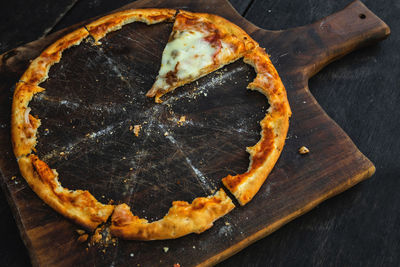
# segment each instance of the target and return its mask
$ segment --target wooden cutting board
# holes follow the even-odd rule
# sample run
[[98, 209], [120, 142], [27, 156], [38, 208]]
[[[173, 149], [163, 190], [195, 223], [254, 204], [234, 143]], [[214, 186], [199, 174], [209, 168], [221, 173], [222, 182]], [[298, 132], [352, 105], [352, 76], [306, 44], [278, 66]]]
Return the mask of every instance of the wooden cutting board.
[[[49, 80], [41, 85], [48, 90], [31, 101], [32, 112], [42, 119], [38, 147], [39, 155], [59, 172], [63, 185], [72, 189], [87, 189], [105, 203], [110, 199], [129, 203], [135, 214], [153, 220], [161, 218], [167, 211], [172, 200], [190, 200], [220, 186], [220, 179], [228, 174], [244, 172], [249, 164], [245, 149], [259, 140], [259, 122], [269, 105], [261, 94], [245, 90], [246, 85], [255, 75], [254, 71], [242, 62], [236, 62], [166, 96], [164, 104], [158, 106], [143, 96], [156, 77], [162, 51], [171, 29], [171, 23], [151, 26], [135, 23], [126, 26], [120, 31], [108, 34], [99, 47], [85, 43], [64, 52], [61, 62], [51, 68]], [[76, 25], [3, 54], [0, 63], [0, 166], [2, 174], [2, 183], [33, 264], [39, 266], [97, 265], [102, 266], [171, 266], [175, 263], [185, 266], [215, 264], [265, 236], [329, 198], [351, 187], [374, 174], [375, 167], [358, 149], [338, 125], [326, 115], [308, 90], [308, 79], [330, 62], [358, 48], [386, 38], [390, 31], [388, 26], [357, 0], [341, 11], [310, 25], [281, 31], [270, 31], [258, 28], [241, 17], [226, 0], [182, 1], [151, 0], [135, 2], [122, 8], [155, 7], [181, 8], [193, 11], [215, 13], [232, 21], [243, 28], [267, 50], [285, 85], [293, 113], [285, 148], [273, 171], [253, 201], [244, 207], [238, 207], [201, 235], [194, 234], [175, 240], [144, 242], [119, 240], [114, 244], [88, 247], [87, 243], [79, 243], [75, 231], [78, 227], [49, 208], [32, 192], [19, 173], [12, 151], [10, 137], [10, 114], [13, 86], [28, 65], [43, 49], [64, 34], [80, 25]], [[139, 137], [135, 137], [129, 128], [137, 123], [143, 125]], [[312, 151], [303, 157], [297, 151], [303, 144]], [[182, 126], [176, 123], [183, 114], [187, 120]], [[172, 138], [164, 138], [165, 131]]]

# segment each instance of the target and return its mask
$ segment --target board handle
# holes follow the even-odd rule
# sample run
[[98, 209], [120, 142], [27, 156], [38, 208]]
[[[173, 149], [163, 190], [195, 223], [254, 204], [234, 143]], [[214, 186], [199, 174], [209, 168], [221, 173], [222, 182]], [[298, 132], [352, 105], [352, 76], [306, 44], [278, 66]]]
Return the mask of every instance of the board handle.
[[[311, 29], [309, 28], [304, 32], [306, 37], [308, 36], [311, 40], [314, 40], [302, 56], [303, 60], [307, 59], [306, 64], [302, 66], [306, 76], [311, 77], [319, 71], [325, 66], [331, 62], [357, 49], [377, 42], [389, 36], [390, 32], [388, 25], [384, 22], [371, 11], [361, 2], [357, 0], [350, 4], [342, 10], [312, 24]], [[310, 43], [309, 39], [307, 42]]]

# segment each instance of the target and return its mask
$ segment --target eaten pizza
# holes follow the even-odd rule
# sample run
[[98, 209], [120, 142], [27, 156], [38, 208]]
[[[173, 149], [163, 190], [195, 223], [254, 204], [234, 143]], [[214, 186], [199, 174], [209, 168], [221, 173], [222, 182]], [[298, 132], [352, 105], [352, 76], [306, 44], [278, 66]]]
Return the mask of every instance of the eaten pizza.
[[[240, 27], [217, 15], [170, 9], [136, 9], [117, 12], [101, 18], [68, 34], [44, 50], [30, 65], [16, 85], [13, 99], [11, 124], [13, 149], [22, 175], [32, 189], [45, 203], [64, 216], [91, 231], [95, 230], [101, 224], [110, 223], [111, 234], [125, 239], [140, 240], [156, 240], [177, 238], [192, 233], [201, 233], [213, 226], [214, 221], [230, 212], [235, 206], [225, 190], [229, 190], [241, 205], [248, 203], [256, 194], [273, 168], [283, 148], [288, 129], [291, 112], [284, 87], [278, 74], [264, 49], [244, 31]], [[172, 32], [162, 54], [161, 64], [158, 75], [145, 96], [156, 98], [154, 105], [158, 105], [165, 94], [194, 81], [241, 58], [255, 69], [257, 76], [248, 86], [249, 89], [258, 91], [267, 97], [270, 106], [261, 122], [261, 139], [253, 146], [247, 147], [250, 163], [247, 171], [243, 174], [231, 175], [222, 178], [223, 187], [210, 196], [199, 196], [190, 203], [178, 200], [174, 201], [167, 214], [160, 220], [149, 222], [132, 214], [129, 205], [122, 203], [117, 205], [100, 203], [88, 190], [69, 190], [61, 185], [57, 171], [49, 167], [47, 163], [39, 158], [35, 147], [37, 143], [37, 131], [41, 124], [40, 119], [30, 113], [29, 103], [34, 95], [42, 92], [47, 89], [40, 86], [48, 77], [50, 67], [61, 60], [63, 51], [90, 38], [94, 40], [93, 45], [98, 45], [107, 33], [121, 29], [125, 24], [140, 22], [150, 25], [156, 23], [173, 22]]]

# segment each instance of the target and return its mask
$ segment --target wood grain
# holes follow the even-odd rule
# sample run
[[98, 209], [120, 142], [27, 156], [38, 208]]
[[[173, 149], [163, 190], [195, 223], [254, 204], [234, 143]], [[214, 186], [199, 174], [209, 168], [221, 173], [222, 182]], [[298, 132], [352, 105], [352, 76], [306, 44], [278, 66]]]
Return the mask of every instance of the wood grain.
[[[380, 40], [388, 34], [387, 27], [375, 17], [370, 18], [376, 23], [359, 31], [336, 34], [337, 39], [316, 30], [315, 25], [309, 26], [309, 31], [305, 31], [305, 27], [279, 32], [263, 31], [245, 21], [225, 3], [194, 4], [188, 8], [192, 10], [207, 10], [211, 6], [219, 6], [221, 15], [225, 16], [244, 28], [263, 44], [268, 50], [275, 62], [287, 88], [294, 113], [291, 123], [290, 135], [284, 152], [274, 171], [255, 199], [245, 208], [237, 209], [225, 219], [233, 223], [232, 232], [237, 235], [230, 235], [230, 229], [225, 237], [216, 238], [224, 227], [221, 221], [213, 229], [200, 236], [191, 236], [178, 240], [157, 243], [129, 242], [120, 242], [117, 249], [112, 248], [103, 257], [100, 250], [93, 249], [87, 254], [82, 255], [82, 246], [76, 243], [76, 237], [72, 234], [74, 226], [43, 205], [18, 176], [17, 184], [9, 179], [17, 170], [9, 149], [9, 140], [7, 128], [1, 133], [4, 137], [0, 147], [8, 148], [8, 152], [1, 159], [1, 167], [15, 210], [25, 242], [30, 250], [33, 263], [39, 265], [60, 264], [69, 265], [85, 258], [89, 263], [108, 264], [114, 261], [117, 265], [127, 262], [154, 262], [154, 253], [162, 257], [163, 263], [173, 263], [177, 260], [185, 266], [192, 264], [212, 264], [234, 253], [258, 239], [270, 233], [289, 221], [309, 210], [322, 201], [348, 188], [371, 175], [374, 170], [373, 166], [357, 149], [346, 135], [322, 110], [307, 89], [308, 76], [313, 74], [330, 61], [366, 43]], [[34, 57], [50, 40], [45, 39], [3, 56], [2, 72], [8, 83], [12, 83], [24, 69], [28, 59]], [[345, 17], [368, 11], [357, 1], [344, 12]], [[189, 249], [193, 246], [198, 249], [191, 250], [198, 256], [195, 260], [190, 256], [177, 258], [178, 248]], [[298, 146], [308, 144], [312, 152], [309, 156], [301, 157], [296, 153]], [[48, 248], [52, 243], [44, 236], [56, 236], [60, 250], [53, 250], [49, 253]], [[324, 36], [328, 37], [319, 48], [312, 41], [309, 45], [314, 49], [307, 49], [305, 39], [315, 41]], [[3, 89], [2, 102], [6, 115], [10, 92]], [[231, 65], [226, 73], [234, 73], [244, 69], [242, 64]], [[320, 52], [330, 48], [334, 51], [334, 56], [317, 53], [318, 58], [308, 52]], [[340, 25], [335, 19], [343, 19], [343, 13], [330, 18], [330, 25]], [[149, 0], [134, 4], [141, 5], [157, 5]], [[139, 251], [140, 255], [130, 259], [130, 251]], [[302, 40], [296, 37], [305, 32], [311, 34]], [[166, 256], [161, 249], [166, 245], [171, 249]], [[360, 36], [372, 31], [367, 41]], [[172, 7], [183, 7], [182, 2], [177, 1], [175, 6], [171, 3]], [[277, 56], [286, 53], [289, 47], [290, 52], [286, 58]], [[1, 122], [7, 123], [8, 118], [4, 115]], [[319, 64], [319, 67], [309, 68], [314, 64]], [[241, 75], [247, 75], [245, 68]], [[121, 256], [113, 259], [111, 255]], [[204, 84], [211, 82], [204, 79]], [[342, 44], [339, 40], [346, 40]], [[205, 110], [211, 109], [207, 105]], [[55, 235], [61, 232], [65, 234]]]

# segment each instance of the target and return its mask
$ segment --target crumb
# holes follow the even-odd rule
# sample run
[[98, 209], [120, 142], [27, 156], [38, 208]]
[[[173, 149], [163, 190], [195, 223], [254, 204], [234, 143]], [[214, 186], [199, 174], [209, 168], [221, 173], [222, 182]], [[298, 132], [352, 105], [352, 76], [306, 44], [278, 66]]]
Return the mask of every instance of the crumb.
[[197, 247], [193, 246], [193, 250], [194, 249]]
[[165, 131], [164, 136], [168, 136], [169, 135], [167, 131], [166, 133]]
[[128, 169], [131, 171], [133, 171], [133, 168]]
[[76, 230], [77, 234], [81, 235], [85, 234], [85, 231], [81, 229], [78, 229]]
[[134, 253], [130, 253], [130, 257], [134, 257]]
[[229, 222], [225, 222], [225, 225], [229, 226], [231, 224]]
[[304, 154], [306, 154], [310, 152], [308, 148], [304, 146], [303, 146], [299, 148], [298, 152], [303, 155]]
[[178, 122], [176, 123], [179, 125], [183, 125], [183, 124], [186, 120], [186, 116], [181, 116]]
[[132, 131], [133, 127], [132, 124], [129, 128], [129, 131]]
[[141, 129], [141, 125], [134, 125], [134, 133], [137, 138], [139, 135], [139, 133]]
[[104, 249], [102, 251], [104, 255], [106, 252], [106, 250]]
[[92, 244], [100, 242], [102, 238], [102, 233], [101, 235], [102, 228], [97, 228], [91, 239], [91, 242]]
[[11, 179], [11, 180], [15, 180], [16, 178], [16, 176], [12, 176]]
[[65, 152], [60, 152], [60, 154], [59, 152], [60, 156], [64, 156], [65, 154]]
[[125, 156], [121, 158], [124, 160], [127, 158]]
[[164, 252], [167, 253], [169, 249], [168, 247], [163, 247]]
[[178, 263], [176, 263], [172, 266], [175, 267], [180, 267], [180, 264]]
[[82, 234], [82, 236], [81, 234], [77, 240], [79, 243], [83, 243], [83, 242], [87, 241], [87, 240], [89, 236], [88, 234]]

